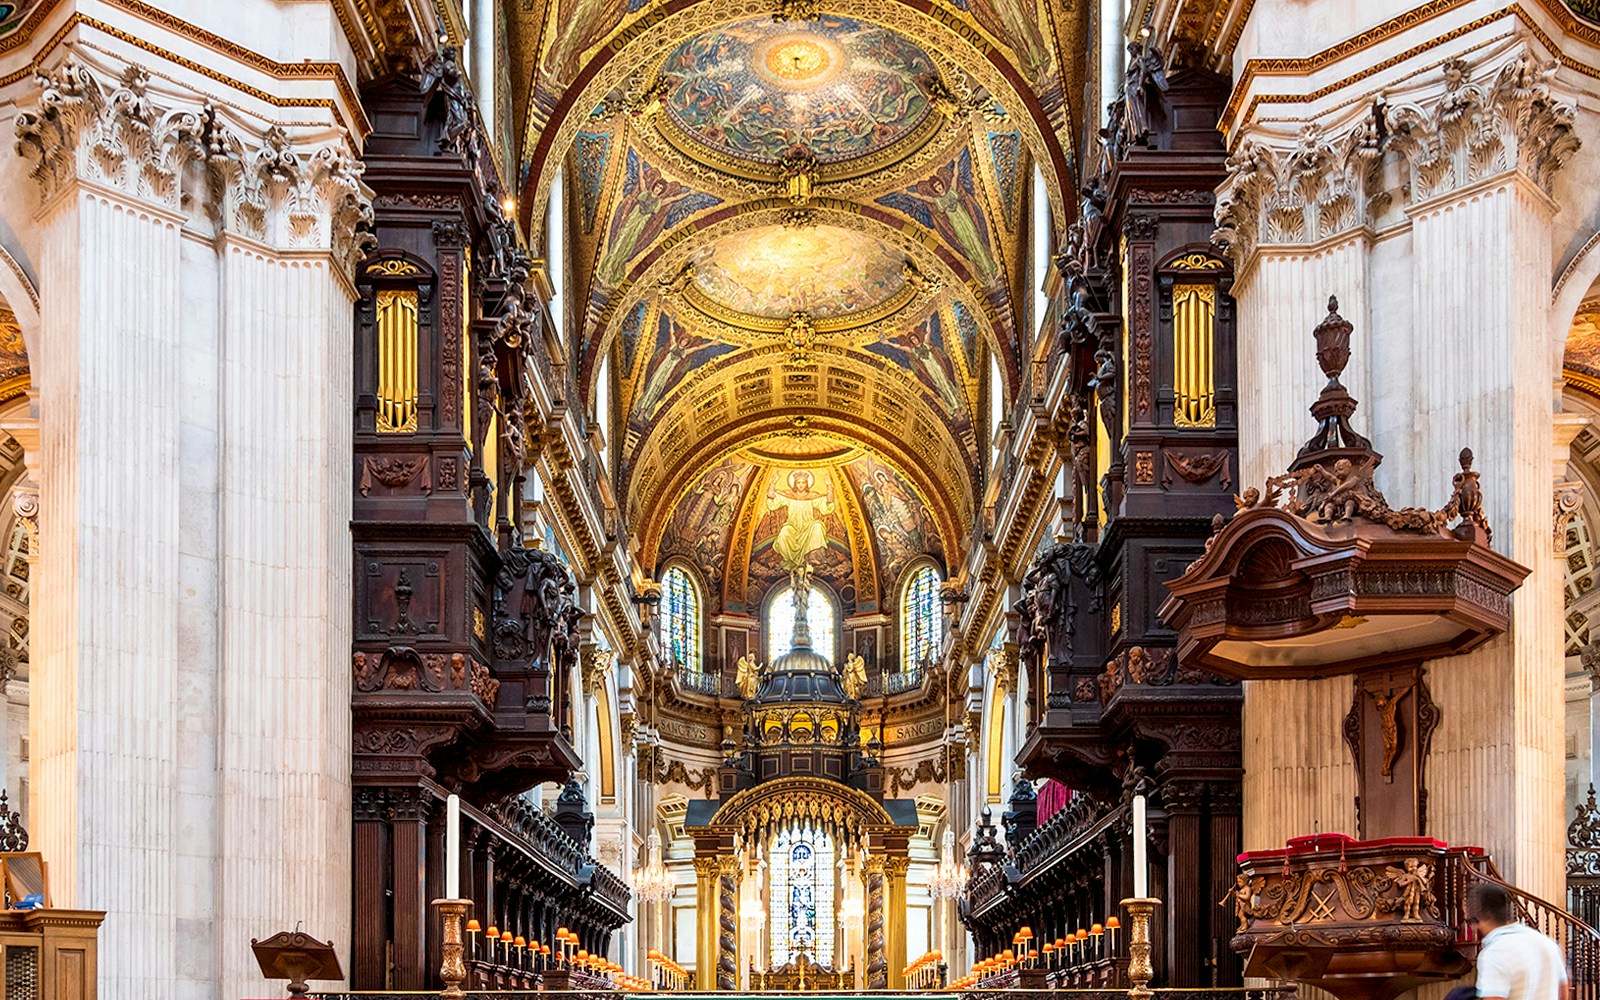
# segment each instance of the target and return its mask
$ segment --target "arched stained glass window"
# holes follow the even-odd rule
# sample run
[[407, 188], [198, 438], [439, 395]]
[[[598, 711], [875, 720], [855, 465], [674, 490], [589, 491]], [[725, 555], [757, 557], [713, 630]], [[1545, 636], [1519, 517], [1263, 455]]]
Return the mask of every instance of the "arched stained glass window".
[[[793, 637], [795, 612], [793, 587], [787, 584], [770, 603], [767, 616], [768, 663], [790, 651]], [[834, 660], [836, 627], [833, 605], [814, 584], [809, 594], [807, 618], [813, 650], [827, 658], [830, 662]]]
[[944, 628], [944, 609], [939, 597], [940, 577], [934, 566], [924, 565], [912, 572], [903, 588], [900, 612], [901, 670], [908, 673], [929, 665], [938, 654], [940, 642]]
[[660, 629], [660, 643], [670, 662], [680, 671], [698, 673], [702, 670], [701, 649], [701, 608], [698, 590], [690, 575], [680, 567], [674, 566], [667, 569], [661, 580]]
[[774, 836], [768, 858], [771, 875], [770, 890], [771, 966], [777, 968], [791, 962], [802, 952], [814, 963], [831, 966], [834, 952], [835, 899], [835, 848], [828, 834], [820, 829], [805, 825], [787, 829]]

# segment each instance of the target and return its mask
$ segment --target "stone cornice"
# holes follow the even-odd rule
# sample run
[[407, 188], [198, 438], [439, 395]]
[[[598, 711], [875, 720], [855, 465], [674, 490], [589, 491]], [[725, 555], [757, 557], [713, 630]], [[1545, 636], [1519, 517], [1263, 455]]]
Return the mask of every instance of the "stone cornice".
[[[1297, 76], [1302, 87], [1313, 75], [1402, 35], [1423, 23], [1463, 5], [1467, 0], [1436, 0], [1325, 50], [1305, 58], [1249, 60], [1240, 74], [1218, 126], [1229, 138], [1230, 146], [1236, 146], [1250, 123], [1258, 121], [1262, 104], [1310, 105], [1415, 59], [1435, 52], [1451, 42], [1502, 22], [1514, 33], [1525, 33], [1538, 41], [1562, 68], [1600, 80], [1600, 61], [1567, 54], [1545, 28], [1555, 26], [1564, 37], [1600, 48], [1600, 29], [1577, 18], [1560, 0], [1533, 0], [1529, 3], [1512, 3], [1488, 14], [1460, 24], [1308, 92], [1251, 94], [1254, 86], [1265, 76]], [[1415, 68], [1401, 78], [1413, 77], [1420, 71]]]
[[[284, 95], [251, 85], [208, 64], [193, 60], [154, 43], [144, 32], [133, 31], [74, 10], [32, 56], [30, 63], [9, 74], [0, 75], [0, 89], [33, 75], [50, 55], [83, 27], [138, 48], [162, 60], [224, 84], [252, 98], [278, 108], [324, 108], [358, 135], [365, 136], [370, 130], [362, 104], [343, 67], [339, 62], [308, 60], [292, 64], [277, 61], [140, 0], [102, 0], [109, 5], [171, 33], [175, 37], [202, 46], [280, 83], [331, 80], [339, 99]], [[62, 0], [45, 0], [18, 30], [0, 40], [0, 57], [30, 43], [48, 17], [61, 5]]]

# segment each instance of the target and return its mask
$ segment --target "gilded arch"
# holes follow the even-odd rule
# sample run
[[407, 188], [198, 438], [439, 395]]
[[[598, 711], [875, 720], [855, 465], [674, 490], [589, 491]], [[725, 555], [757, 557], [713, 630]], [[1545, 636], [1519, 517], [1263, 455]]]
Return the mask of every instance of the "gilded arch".
[[[550, 180], [545, 175], [550, 160], [564, 156], [593, 110], [643, 67], [657, 68], [682, 38], [737, 19], [773, 14], [773, 0], [670, 0], [623, 24], [590, 53], [546, 120], [530, 113], [525, 141], [534, 147], [526, 159], [525, 180], [519, 199], [525, 232], [539, 232], [531, 220], [544, 218]], [[1044, 170], [1056, 228], [1064, 230], [1074, 211], [1062, 194], [1072, 186], [1067, 150], [1068, 121], [1052, 122], [1038, 102], [1009, 50], [980, 26], [928, 0], [836, 0], [829, 12], [887, 26], [946, 56], [1008, 109], [1023, 109], [1025, 114], [1014, 114], [1015, 124]]]
[[[664, 235], [641, 257], [594, 320], [601, 334], [589, 340], [581, 368], [586, 391], [592, 396], [600, 360], [617, 340], [617, 318], [627, 315], [640, 301], [666, 293], [669, 298], [684, 294], [677, 279], [687, 267], [697, 247], [730, 235], [761, 227], [783, 225], [791, 205], [777, 198], [719, 209]], [[816, 223], [862, 232], [905, 255], [926, 285], [904, 308], [914, 308], [944, 290], [982, 320], [979, 326], [987, 348], [1005, 360], [1004, 370], [1015, 374], [1015, 352], [1003, 332], [1009, 327], [965, 262], [926, 230], [881, 209], [833, 199], [818, 199], [812, 212]], [[724, 338], [781, 332], [783, 324], [758, 324], [741, 317], [736, 325], [709, 315], [708, 322]], [[879, 322], [835, 324], [855, 343], [873, 339], [880, 330]], [[873, 318], [897, 323], [899, 309], [891, 316]], [[832, 333], [826, 320], [817, 324], [819, 330]], [[1010, 399], [1017, 385], [1006, 385], [1006, 398]]]
[[820, 824], [845, 841], [863, 843], [874, 829], [895, 826], [894, 821], [882, 804], [863, 791], [821, 778], [791, 777], [763, 783], [737, 793], [722, 804], [708, 825], [733, 829], [747, 837], [766, 838], [792, 822], [809, 820]]

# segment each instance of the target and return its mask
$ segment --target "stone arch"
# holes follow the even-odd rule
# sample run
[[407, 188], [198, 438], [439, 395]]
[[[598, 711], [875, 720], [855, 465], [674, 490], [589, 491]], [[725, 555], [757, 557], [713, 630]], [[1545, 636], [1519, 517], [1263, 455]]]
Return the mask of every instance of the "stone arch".
[[[668, 233], [640, 257], [599, 318], [600, 334], [589, 341], [582, 362], [583, 392], [592, 400], [600, 367], [599, 361], [616, 341], [619, 320], [682, 269], [696, 246], [738, 232], [783, 223], [791, 206], [783, 200], [766, 200], [725, 207]], [[906, 255], [923, 274], [940, 282], [974, 314], [984, 319], [980, 327], [986, 347], [1003, 359], [1008, 376], [1003, 402], [1012, 406], [1021, 376], [1010, 337], [1003, 336], [1006, 325], [986, 296], [971, 287], [972, 275], [965, 262], [941, 245], [931, 245], [919, 226], [877, 207], [823, 198], [816, 201], [812, 212], [817, 223], [862, 231]], [[701, 238], [691, 242], [691, 234]]]

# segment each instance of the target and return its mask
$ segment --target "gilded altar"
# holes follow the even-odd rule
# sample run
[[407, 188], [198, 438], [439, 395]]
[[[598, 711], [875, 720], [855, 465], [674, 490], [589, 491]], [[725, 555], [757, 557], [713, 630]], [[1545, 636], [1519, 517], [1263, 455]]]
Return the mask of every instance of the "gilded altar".
[[753, 962], [749, 971], [749, 988], [753, 991], [797, 992], [850, 991], [855, 989], [856, 974], [853, 961], [847, 970], [839, 971], [813, 963], [803, 952], [792, 962], [775, 969], [764, 971], [755, 968]]

